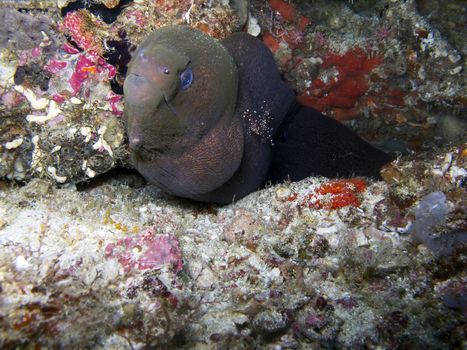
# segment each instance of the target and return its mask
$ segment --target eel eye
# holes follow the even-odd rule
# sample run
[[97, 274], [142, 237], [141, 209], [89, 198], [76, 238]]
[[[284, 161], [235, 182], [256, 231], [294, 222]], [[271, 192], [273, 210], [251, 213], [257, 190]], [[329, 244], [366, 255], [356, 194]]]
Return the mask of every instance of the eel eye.
[[181, 90], [185, 90], [189, 87], [190, 87], [193, 81], [193, 73], [191, 68], [185, 68], [180, 74], [180, 86]]

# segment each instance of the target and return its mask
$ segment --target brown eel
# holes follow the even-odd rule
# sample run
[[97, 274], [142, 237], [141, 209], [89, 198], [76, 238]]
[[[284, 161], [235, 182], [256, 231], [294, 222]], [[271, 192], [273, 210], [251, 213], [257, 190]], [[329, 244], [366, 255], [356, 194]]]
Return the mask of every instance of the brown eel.
[[380, 167], [391, 160], [389, 156], [373, 147], [344, 126], [313, 109], [297, 105], [293, 91], [282, 80], [270, 50], [259, 40], [245, 33], [236, 33], [221, 42], [189, 26], [169, 26], [158, 29], [148, 36], [136, 50], [129, 65], [124, 85], [125, 113], [130, 150], [130, 159], [135, 168], [149, 181], [171, 194], [200, 201], [224, 204], [239, 199], [260, 188], [267, 182], [277, 183], [287, 179], [297, 181], [311, 175], [334, 177], [365, 176], [378, 177]]

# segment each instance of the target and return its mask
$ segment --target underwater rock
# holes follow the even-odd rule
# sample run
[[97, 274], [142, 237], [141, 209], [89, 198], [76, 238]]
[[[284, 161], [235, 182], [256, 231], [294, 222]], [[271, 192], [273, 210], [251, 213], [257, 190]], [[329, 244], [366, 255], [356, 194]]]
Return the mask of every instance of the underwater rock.
[[0, 22], [2, 25], [0, 28], [0, 49], [7, 48], [12, 51], [30, 50], [39, 46], [40, 42], [44, 44], [40, 48], [49, 52], [55, 51], [62, 40], [54, 27], [55, 23], [52, 18], [44, 14], [40, 14], [33, 16], [26, 13], [22, 13], [15, 9], [0, 7]]
[[[3, 1], [0, 14], [6, 24], [0, 29], [1, 65], [0, 110], [8, 121], [2, 139], [1, 176], [26, 181], [33, 177], [43, 177], [71, 182], [86, 180], [119, 164], [128, 165], [124, 140], [123, 123], [114, 131], [121, 141], [114, 143], [111, 157], [99, 157], [96, 151], [91, 160], [82, 139], [67, 141], [72, 130], [91, 127], [91, 135], [96, 135], [104, 120], [122, 112], [121, 90], [130, 52], [147, 33], [159, 27], [172, 24], [189, 24], [217, 38], [224, 38], [244, 25], [245, 7], [257, 23], [253, 30], [271, 49], [282, 73], [298, 95], [310, 100], [329, 115], [346, 123], [367, 140], [384, 146], [397, 139], [397, 147], [385, 147], [395, 153], [460, 143], [463, 137], [450, 126], [465, 124], [460, 112], [465, 107], [463, 63], [462, 51], [458, 43], [451, 45], [443, 34], [451, 24], [427, 19], [425, 15], [433, 8], [424, 1], [388, 2], [328, 2], [320, 0], [310, 3], [271, 1], [264, 3], [241, 1], [228, 4], [224, 0], [201, 3], [184, 0], [161, 0], [156, 4], [144, 2], [94, 1], [77, 8], [85, 2], [49, 1]], [[363, 61], [379, 62], [363, 73], [354, 64], [342, 75], [343, 65], [335, 60], [344, 60], [356, 51]], [[93, 6], [115, 11], [115, 19], [108, 25], [91, 11]], [[45, 108], [31, 112], [24, 100], [48, 102]], [[77, 158], [77, 164], [61, 161], [68, 158], [70, 147]], [[72, 22], [58, 18], [61, 7], [65, 16], [76, 17]], [[17, 91], [11, 78], [16, 75], [16, 81], [27, 93]], [[352, 92], [350, 79], [344, 77], [355, 77], [356, 90]], [[10, 147], [21, 138], [25, 142], [14, 149]], [[54, 144], [47, 144], [50, 133], [54, 136]], [[92, 47], [97, 50], [98, 56], [86, 51]], [[91, 42], [78, 40], [93, 37]], [[325, 61], [331, 56], [333, 63]], [[453, 11], [451, 7], [442, 13]], [[442, 15], [443, 21], [450, 16]]]
[[[0, 344], [3, 348], [20, 346], [26, 341], [30, 344], [51, 347], [104, 349], [113, 345], [126, 349], [147, 347], [172, 349], [217, 347], [274, 348], [324, 347], [334, 344], [336, 348], [391, 347], [450, 349], [462, 346], [462, 327], [465, 322], [465, 277], [463, 252], [442, 257], [421, 245], [415, 249], [409, 237], [387, 227], [382, 231], [374, 217], [375, 207], [390, 201], [389, 182], [356, 182], [353, 186], [362, 190], [350, 192], [359, 199], [359, 206], [311, 207], [301, 202], [312, 195], [341, 203], [340, 195], [351, 190], [349, 183], [311, 177], [299, 182], [288, 182], [253, 193], [233, 204], [220, 207], [195, 204], [167, 198], [156, 187], [132, 188], [120, 182], [106, 181], [80, 192], [70, 185], [59, 188], [44, 180], [36, 180], [23, 187], [0, 181], [0, 269], [2, 297], [10, 302], [0, 304], [0, 314], [8, 314], [8, 318], [0, 318]], [[453, 152], [445, 164], [445, 157], [425, 158], [422, 163], [398, 162], [391, 178], [415, 177], [420, 189], [413, 209], [418, 215], [418, 227], [438, 234], [436, 223], [445, 220], [443, 227], [461, 227], [466, 224], [462, 203], [466, 191], [458, 185], [457, 154]], [[393, 211], [379, 212], [381, 222], [391, 222]], [[57, 331], [67, 329], [65, 336], [57, 337]], [[121, 336], [129, 347], [122, 346]]]
[[456, 47], [458, 51], [465, 55], [467, 54], [467, 46], [465, 40], [463, 30], [458, 30], [464, 26], [467, 10], [464, 3], [453, 0], [415, 0], [416, 7], [422, 16], [426, 16], [430, 23], [434, 24], [440, 32], [446, 33], [447, 39]]
[[[463, 53], [459, 45], [453, 46], [443, 34], [444, 29], [432, 24], [425, 11], [423, 16], [418, 11], [419, 1], [331, 1], [318, 0], [313, 2], [288, 2], [282, 7], [283, 1], [270, 1], [271, 12], [261, 6], [253, 6], [252, 12], [263, 30], [263, 40], [274, 52], [277, 63], [287, 82], [292, 85], [300, 99], [351, 127], [367, 140], [383, 143], [398, 139], [403, 147], [403, 153], [412, 150], [430, 149], [449, 144], [458, 145], [461, 141], [446, 134], [437, 143], [434, 137], [438, 116], [451, 115], [461, 117], [466, 105], [463, 86], [466, 80], [463, 70]], [[289, 12], [305, 18], [310, 23], [304, 28], [291, 20], [293, 16]], [[365, 67], [353, 65], [354, 58], [359, 62], [373, 62], [373, 66]], [[427, 3], [426, 7], [436, 8], [440, 6], [440, 2]], [[453, 23], [464, 17], [459, 10]], [[447, 14], [460, 4], [439, 12]], [[295, 33], [294, 40], [289, 40], [288, 33]], [[330, 56], [334, 62], [325, 63]], [[341, 69], [336, 57], [342, 60]], [[349, 80], [345, 77], [356, 77]]]

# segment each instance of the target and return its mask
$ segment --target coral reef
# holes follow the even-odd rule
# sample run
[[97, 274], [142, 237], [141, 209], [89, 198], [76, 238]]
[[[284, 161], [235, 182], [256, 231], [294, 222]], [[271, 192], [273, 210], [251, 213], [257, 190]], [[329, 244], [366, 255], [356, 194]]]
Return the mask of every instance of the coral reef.
[[160, 26], [177, 23], [187, 23], [220, 38], [227, 36], [242, 25], [234, 13], [246, 7], [237, 1], [237, 11], [220, 2], [187, 1], [129, 2], [59, 2], [62, 18], [58, 19], [52, 6], [49, 13], [19, 12], [12, 6], [0, 7], [0, 16], [9, 24], [0, 30], [0, 49], [1, 81], [0, 85], [2, 124], [0, 170], [0, 177], [26, 182], [35, 177], [51, 179], [58, 183], [82, 181], [103, 173], [118, 165], [126, 165], [127, 157], [123, 126], [121, 118], [123, 107], [121, 102], [122, 84], [131, 49], [151, 30]]
[[[465, 150], [453, 150], [429, 160], [394, 163], [385, 173], [385, 181], [373, 183], [360, 180], [340, 181], [312, 178], [296, 183], [287, 183], [253, 193], [236, 203], [224, 207], [202, 206], [166, 197], [154, 187], [131, 188], [117, 181], [105, 181], [76, 190], [72, 187], [58, 189], [49, 182], [37, 178], [21, 188], [3, 181], [0, 195], [0, 243], [2, 247], [0, 270], [0, 346], [5, 349], [39, 347], [144, 349], [148, 348], [193, 349], [218, 348], [377, 348], [462, 348], [465, 344], [465, 243], [454, 245], [448, 250], [431, 243], [437, 237], [462, 237], [465, 233], [465, 189], [458, 184], [465, 179]], [[337, 205], [309, 206], [309, 196], [319, 196]], [[427, 228], [431, 230], [429, 238], [421, 238], [418, 231]], [[404, 227], [397, 226], [396, 218], [407, 223]]]
[[315, 79], [305, 94], [296, 98], [300, 103], [306, 106], [312, 107], [322, 112], [332, 113], [336, 120], [340, 120], [353, 119], [358, 112], [353, 109], [360, 97], [366, 94], [369, 88], [367, 76], [374, 68], [381, 64], [382, 59], [378, 56], [369, 59], [361, 49], [355, 49], [342, 55], [330, 54], [324, 57], [321, 68], [327, 70], [321, 73], [323, 78]]
[[149, 269], [154, 270], [158, 270], [165, 266], [171, 266], [176, 273], [182, 270], [182, 259], [178, 241], [173, 235], [158, 235], [154, 237], [154, 232], [155, 228], [148, 230], [137, 237], [128, 237], [118, 240], [116, 244], [110, 243], [105, 248], [105, 253], [108, 258], [116, 258], [123, 267], [125, 272], [130, 272], [133, 268], [137, 268], [143, 270]]
[[[349, 179], [347, 180], [338, 180], [325, 183], [314, 190], [313, 193], [309, 194], [303, 199], [299, 200], [301, 206], [307, 206], [311, 208], [320, 209], [326, 208], [332, 210], [349, 206], [360, 207], [360, 201], [357, 197], [358, 193], [362, 193], [366, 187], [366, 182], [362, 179]], [[295, 201], [299, 198], [297, 193], [292, 193], [287, 200], [291, 201]]]
[[[23, 14], [16, 12], [22, 23], [44, 23], [43, 17], [48, 20], [46, 30], [39, 27], [33, 30], [29, 41], [24, 40], [23, 46], [14, 46], [17, 39], [12, 37], [2, 47], [1, 58], [4, 74], [1, 81], [2, 101], [2, 112], [5, 116], [2, 120], [2, 154], [0, 169], [1, 176], [22, 181], [35, 177], [50, 178], [60, 183], [93, 177], [112, 168], [125, 154], [123, 126], [122, 122], [116, 118], [121, 114], [121, 107], [116, 106], [116, 100], [109, 83], [115, 74], [115, 68], [107, 63], [87, 46], [84, 53], [65, 42], [65, 37], [58, 34], [56, 23], [44, 15]], [[15, 36], [30, 32], [28, 26], [22, 26]], [[12, 21], [15, 16], [13, 10], [2, 9]], [[52, 35], [51, 28], [55, 28]]]
[[[0, 89], [2, 121], [0, 176], [25, 182], [35, 177], [52, 179], [59, 183], [86, 180], [120, 165], [127, 166], [127, 154], [122, 119], [122, 85], [132, 50], [154, 28], [170, 24], [188, 24], [221, 39], [238, 30], [246, 30], [259, 37], [270, 47], [285, 78], [295, 89], [300, 102], [313, 107], [355, 129], [360, 135], [388, 152], [406, 154], [416, 151], [461, 144], [465, 138], [465, 100], [464, 47], [452, 29], [462, 16], [450, 16], [457, 8], [455, 3], [444, 8], [440, 2], [408, 1], [380, 1], [376, 3], [339, 1], [292, 2], [283, 0], [259, 1], [243, 1], [161, 0], [156, 2], [136, 1], [58, 1], [55, 8], [42, 2], [25, 1], [16, 3], [2, 2], [0, 14], [6, 24], [0, 31]], [[426, 14], [435, 11], [438, 15], [427, 20]]]
[[[450, 14], [460, 5], [452, 3], [446, 8], [439, 2], [409, 1], [348, 2], [342, 1], [287, 2], [270, 0], [269, 7], [260, 2], [253, 2], [252, 11], [262, 29], [264, 42], [271, 48], [286, 79], [296, 90], [300, 102], [314, 107], [354, 128], [359, 134], [390, 152], [418, 151], [448, 144], [459, 144], [465, 137], [465, 132], [444, 131], [447, 125], [460, 125], [465, 128], [465, 92], [462, 87], [465, 83], [464, 65], [462, 40], [459, 35], [444, 36], [442, 31], [456, 26], [466, 9], [461, 10], [450, 20]], [[437, 14], [428, 20], [417, 11]]]
[[[389, 1], [191, 0], [123, 1], [113, 0], [73, 1], [0, 0], [0, 123], [0, 348], [5, 349], [55, 348], [186, 349], [414, 348], [466, 348], [466, 285], [465, 266], [466, 228], [465, 67], [465, 7], [456, 1], [393, 0]], [[141, 178], [126, 174], [99, 176], [118, 166], [128, 166], [120, 90], [132, 50], [151, 29], [174, 23], [192, 25], [220, 39], [237, 30], [247, 30], [269, 45], [283, 74], [302, 101], [354, 128], [359, 134], [388, 151], [406, 154], [382, 169], [382, 181], [313, 178], [266, 188], [225, 207], [194, 204], [167, 196], [152, 186], [143, 186]]]

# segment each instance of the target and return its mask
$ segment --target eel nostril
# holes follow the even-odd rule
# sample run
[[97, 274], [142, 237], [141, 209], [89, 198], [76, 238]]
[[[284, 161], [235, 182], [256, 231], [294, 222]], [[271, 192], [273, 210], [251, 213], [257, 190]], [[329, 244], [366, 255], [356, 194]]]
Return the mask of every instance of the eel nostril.
[[130, 137], [129, 143], [130, 149], [135, 150], [137, 150], [141, 148], [142, 142], [141, 138], [138, 136], [133, 136], [135, 137]]
[[145, 51], [143, 48], [139, 53], [138, 55], [140, 60], [144, 63], [148, 62], [148, 58], [146, 54], [145, 55]]

